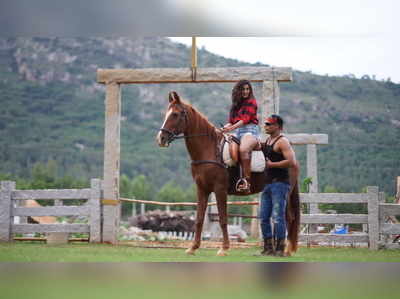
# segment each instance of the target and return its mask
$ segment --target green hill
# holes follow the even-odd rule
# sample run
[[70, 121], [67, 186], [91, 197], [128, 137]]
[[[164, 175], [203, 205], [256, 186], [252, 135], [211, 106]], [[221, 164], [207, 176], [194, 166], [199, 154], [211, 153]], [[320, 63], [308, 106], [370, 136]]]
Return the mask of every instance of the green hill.
[[[57, 161], [58, 176], [69, 175], [81, 178], [102, 177], [105, 87], [96, 83], [96, 69], [105, 68], [188, 67], [191, 53], [187, 47], [164, 38], [146, 38], [134, 40], [123, 38], [4, 38], [0, 42], [0, 173], [8, 173], [21, 177], [30, 177], [33, 164], [38, 162]], [[291, 133], [324, 133], [329, 135], [329, 145], [318, 147], [319, 181], [321, 190], [328, 185], [347, 192], [360, 190], [366, 185], [377, 185], [392, 196], [395, 188], [395, 177], [400, 175], [400, 85], [387, 81], [376, 81], [367, 76], [357, 79], [351, 76], [341, 77], [321, 76], [310, 73], [294, 71], [294, 82], [281, 84], [281, 114], [287, 121], [286, 130]], [[184, 187], [192, 184], [187, 153], [182, 142], [177, 141], [168, 150], [157, 148], [155, 141], [155, 136], [162, 122], [162, 113], [166, 107], [168, 90], [175, 90], [207, 116], [215, 125], [225, 121], [230, 103], [231, 84], [156, 84], [152, 85], [125, 85], [122, 91], [121, 168], [123, 173], [130, 177], [145, 174], [157, 190], [172, 179]], [[198, 51], [199, 67], [249, 66], [250, 64], [212, 54], [204, 49]], [[295, 151], [303, 166], [302, 177], [305, 175], [305, 147], [298, 146]], [[254, 85], [257, 98], [261, 97], [261, 84]]]

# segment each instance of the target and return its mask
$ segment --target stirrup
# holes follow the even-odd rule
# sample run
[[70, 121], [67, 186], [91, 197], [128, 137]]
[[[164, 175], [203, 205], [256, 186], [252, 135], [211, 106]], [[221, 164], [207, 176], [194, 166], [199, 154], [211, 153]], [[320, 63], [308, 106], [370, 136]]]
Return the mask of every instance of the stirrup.
[[240, 192], [249, 193], [250, 193], [250, 184], [246, 178], [241, 178], [237, 181], [236, 186], [236, 191]]

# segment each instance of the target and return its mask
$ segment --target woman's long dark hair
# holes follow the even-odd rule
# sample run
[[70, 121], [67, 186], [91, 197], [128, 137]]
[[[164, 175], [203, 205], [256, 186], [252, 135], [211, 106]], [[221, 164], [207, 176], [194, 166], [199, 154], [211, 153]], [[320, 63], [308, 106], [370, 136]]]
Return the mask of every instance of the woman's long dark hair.
[[254, 98], [252, 86], [249, 80], [241, 80], [240, 81], [236, 83], [232, 90], [232, 103], [230, 111], [230, 115], [231, 115], [240, 108], [243, 101], [242, 92], [243, 86], [247, 84], [248, 85], [249, 85], [250, 92], [249, 94], [249, 98]]

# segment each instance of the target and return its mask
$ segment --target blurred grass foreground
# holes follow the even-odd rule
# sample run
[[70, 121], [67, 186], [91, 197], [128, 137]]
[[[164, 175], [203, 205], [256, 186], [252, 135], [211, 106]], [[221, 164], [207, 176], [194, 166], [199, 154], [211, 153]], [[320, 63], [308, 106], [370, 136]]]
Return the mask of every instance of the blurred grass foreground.
[[373, 251], [366, 248], [332, 248], [326, 247], [304, 248], [300, 248], [298, 252], [291, 257], [279, 258], [275, 257], [255, 256], [260, 250], [260, 247], [255, 247], [236, 249], [231, 249], [228, 256], [224, 257], [216, 257], [217, 249], [209, 249], [201, 248], [197, 251], [195, 256], [190, 256], [185, 253], [184, 249], [160, 248], [143, 248], [131, 246], [129, 244], [116, 246], [103, 244], [74, 243], [63, 245], [49, 245], [37, 243], [27, 243], [15, 242], [13, 243], [0, 243], [0, 262], [90, 262], [94, 263], [99, 262], [215, 262], [219, 263], [226, 262], [330, 262], [400, 262], [400, 250], [385, 250]]
[[131, 263], [0, 263], [0, 284], [1, 298], [59, 299], [68, 298], [139, 298], [143, 299], [152, 298], [205, 298], [209, 299], [218, 298], [358, 298], [396, 298], [400, 289], [398, 282], [400, 270], [397, 264], [379, 263], [370, 264], [350, 263], [325, 263], [321, 264], [309, 263]]

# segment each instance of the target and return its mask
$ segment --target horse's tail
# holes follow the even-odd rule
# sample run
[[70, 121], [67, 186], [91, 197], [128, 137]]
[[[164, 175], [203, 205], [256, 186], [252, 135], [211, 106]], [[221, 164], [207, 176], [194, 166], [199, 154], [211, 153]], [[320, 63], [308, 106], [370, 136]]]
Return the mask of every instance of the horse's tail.
[[288, 235], [287, 240], [288, 238], [288, 243], [286, 247], [286, 253], [289, 255], [296, 252], [298, 247], [298, 239], [300, 227], [300, 200], [298, 183], [299, 169], [298, 163], [294, 168], [291, 168], [289, 172], [290, 176], [291, 186], [291, 191], [288, 200], [286, 212], [287, 227]]
[[300, 224], [300, 207], [299, 192], [298, 185], [296, 184], [290, 195], [288, 204], [288, 208], [286, 211], [286, 215], [288, 226], [287, 224], [288, 236], [288, 242], [286, 250], [289, 255], [296, 252], [298, 247], [298, 239]]

